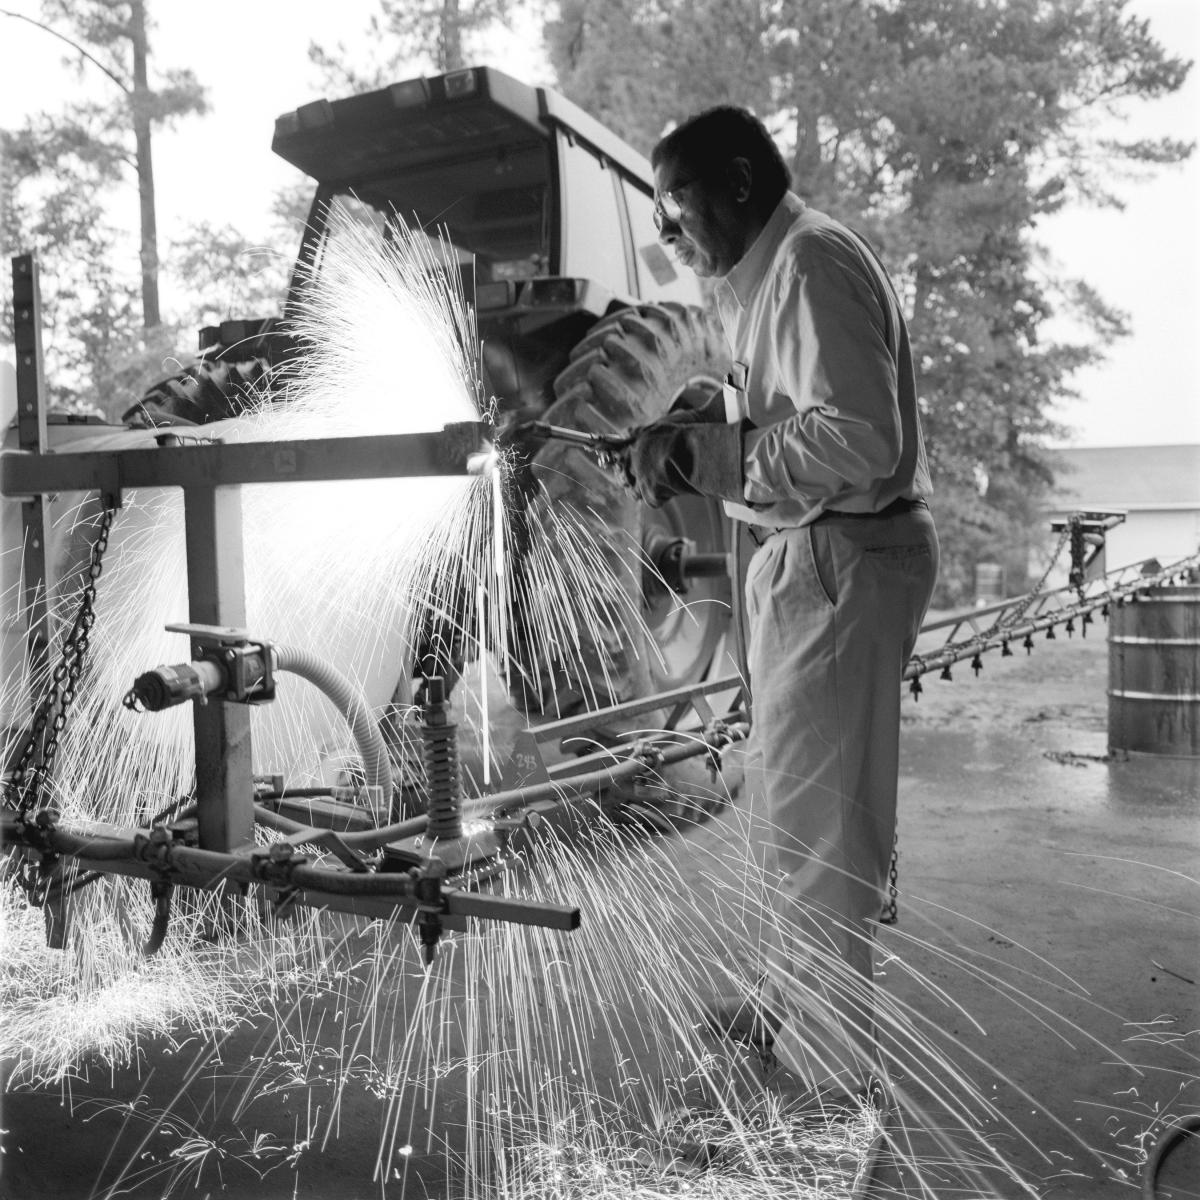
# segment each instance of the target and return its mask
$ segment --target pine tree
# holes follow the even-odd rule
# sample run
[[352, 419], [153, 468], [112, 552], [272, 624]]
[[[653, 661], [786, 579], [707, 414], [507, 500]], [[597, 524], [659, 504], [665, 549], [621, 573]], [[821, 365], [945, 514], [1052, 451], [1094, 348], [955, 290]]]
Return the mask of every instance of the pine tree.
[[[174, 341], [174, 331], [163, 327], [158, 292], [159, 260], [152, 152], [153, 130], [205, 109], [203, 91], [191, 70], [168, 70], [152, 87], [149, 66], [149, 21], [144, 0], [44, 0], [41, 21], [24, 20], [64, 43], [78, 72], [103, 74], [112, 97], [73, 103], [54, 113], [40, 113], [0, 138], [8, 198], [0, 213], [0, 242], [12, 251], [36, 249], [43, 266], [47, 352], [53, 368], [48, 372], [55, 399], [70, 407], [90, 404], [110, 413], [128, 402], [128, 391]], [[107, 214], [107, 200], [132, 183], [136, 186], [139, 236], [140, 283], [133, 286], [120, 265], [120, 233]]]
[[332, 52], [316, 43], [310, 44], [309, 57], [322, 71], [328, 85], [341, 94], [370, 91], [423, 71], [439, 73], [461, 69], [471, 64], [471, 56], [488, 30], [506, 21], [515, 4], [513, 0], [379, 0], [379, 11], [370, 18], [367, 40], [381, 51], [373, 62], [360, 66], [341, 42]]

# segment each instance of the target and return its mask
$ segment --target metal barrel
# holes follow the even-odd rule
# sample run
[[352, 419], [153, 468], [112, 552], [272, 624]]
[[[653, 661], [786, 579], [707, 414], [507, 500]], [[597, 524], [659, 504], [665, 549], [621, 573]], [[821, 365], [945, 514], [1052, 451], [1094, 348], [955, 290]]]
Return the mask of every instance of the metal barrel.
[[1110, 750], [1187, 757], [1200, 757], [1200, 585], [1154, 587], [1138, 595], [1137, 599], [1112, 608], [1109, 619], [1108, 737]]

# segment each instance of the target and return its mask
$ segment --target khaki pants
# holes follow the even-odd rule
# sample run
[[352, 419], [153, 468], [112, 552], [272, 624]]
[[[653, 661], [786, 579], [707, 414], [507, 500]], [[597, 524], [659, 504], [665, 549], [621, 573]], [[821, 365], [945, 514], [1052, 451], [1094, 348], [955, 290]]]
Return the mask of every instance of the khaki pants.
[[873, 934], [884, 898], [895, 829], [902, 676], [930, 600], [938, 565], [938, 543], [931, 516], [924, 507], [890, 516], [826, 516], [810, 526], [781, 531], [767, 538], [750, 562], [746, 585], [753, 720], [747, 781], [769, 823], [764, 848], [775, 921], [768, 921], [762, 951], [766, 1001], [784, 1020], [774, 1048], [779, 1063], [814, 1085], [855, 1089], [874, 1067]]

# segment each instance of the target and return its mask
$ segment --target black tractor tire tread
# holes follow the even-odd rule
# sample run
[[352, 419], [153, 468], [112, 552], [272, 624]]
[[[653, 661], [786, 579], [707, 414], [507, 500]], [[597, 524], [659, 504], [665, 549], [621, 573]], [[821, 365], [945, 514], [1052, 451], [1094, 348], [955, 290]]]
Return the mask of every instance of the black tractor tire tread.
[[678, 393], [681, 378], [693, 376], [713, 378], [715, 364], [723, 360], [725, 353], [711, 319], [700, 309], [665, 302], [623, 309], [602, 319], [572, 351], [571, 361], [555, 382], [556, 401], [547, 415], [574, 413], [578, 405], [592, 395], [599, 402], [593, 407], [607, 418], [600, 430], [609, 433], [622, 418], [627, 425], [641, 424], [666, 414], [643, 411], [646, 395]]
[[658, 356], [668, 352], [670, 338], [652, 326], [658, 322], [653, 320], [653, 314], [647, 311], [636, 315], [622, 314], [625, 319], [620, 321], [621, 326], [627, 334], [644, 348], [650, 354]]

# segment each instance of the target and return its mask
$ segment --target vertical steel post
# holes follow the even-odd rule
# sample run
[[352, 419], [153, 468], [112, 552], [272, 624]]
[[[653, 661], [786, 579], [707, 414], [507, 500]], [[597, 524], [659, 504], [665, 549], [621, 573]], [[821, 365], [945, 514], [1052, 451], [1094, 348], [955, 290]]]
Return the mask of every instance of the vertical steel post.
[[[12, 257], [13, 322], [16, 364], [18, 443], [20, 449], [41, 454], [47, 451], [47, 430], [41, 328], [40, 293], [36, 260], [32, 253]], [[50, 499], [40, 494], [21, 501], [23, 536], [23, 604], [27, 617], [27, 652], [35, 688], [45, 683], [51, 637], [50, 618], [50, 590], [53, 585], [47, 551]]]
[[[200, 847], [227, 853], [253, 842], [253, 782], [249, 707], [214, 700], [194, 705], [197, 803]], [[245, 601], [241, 489], [237, 485], [184, 488], [185, 531], [190, 622], [225, 627], [245, 627]]]

